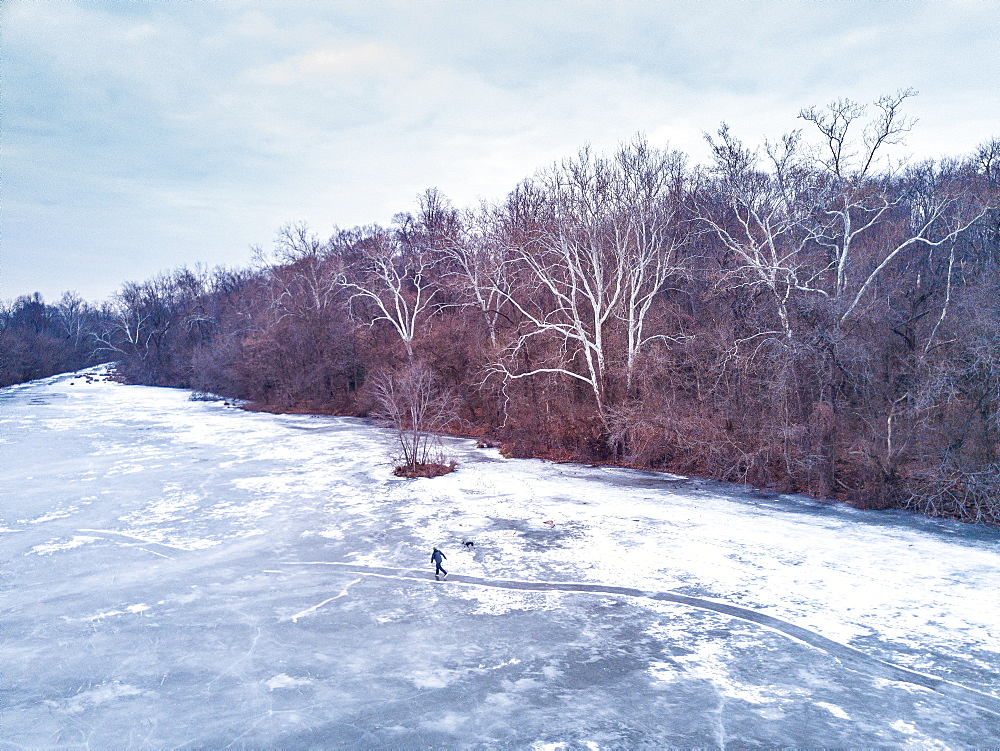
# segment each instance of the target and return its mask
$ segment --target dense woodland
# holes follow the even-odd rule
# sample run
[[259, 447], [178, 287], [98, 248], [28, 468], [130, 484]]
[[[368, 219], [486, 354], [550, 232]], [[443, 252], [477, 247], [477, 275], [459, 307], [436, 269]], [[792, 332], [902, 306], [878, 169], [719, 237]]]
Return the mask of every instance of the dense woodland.
[[24, 297], [0, 312], [0, 385], [113, 359], [128, 382], [185, 387], [246, 400], [256, 409], [380, 416], [407, 425], [477, 436], [513, 455], [618, 463], [704, 476], [844, 500], [864, 508], [905, 507], [966, 520], [1000, 524], [1000, 141], [992, 140], [967, 157], [898, 164], [887, 157], [912, 126], [900, 111], [909, 91], [864, 107], [846, 100], [801, 112], [801, 130], [760, 145], [743, 144], [725, 125], [708, 138], [714, 159], [704, 166], [638, 137], [608, 156], [583, 151], [524, 180], [501, 201], [459, 210], [437, 189], [429, 189], [388, 227], [370, 225], [319, 236], [300, 223], [281, 228], [272, 250], [257, 249], [253, 265], [237, 270], [184, 269], [124, 287], [98, 310], [69, 295], [55, 305]]
[[57, 373], [76, 370], [110, 358], [100, 356], [95, 347], [96, 333], [103, 330], [110, 318], [110, 306], [103, 311], [96, 309], [74, 294], [66, 293], [56, 305], [46, 304], [39, 293], [29, 296], [22, 296], [9, 305], [0, 304], [0, 387], [44, 377]]

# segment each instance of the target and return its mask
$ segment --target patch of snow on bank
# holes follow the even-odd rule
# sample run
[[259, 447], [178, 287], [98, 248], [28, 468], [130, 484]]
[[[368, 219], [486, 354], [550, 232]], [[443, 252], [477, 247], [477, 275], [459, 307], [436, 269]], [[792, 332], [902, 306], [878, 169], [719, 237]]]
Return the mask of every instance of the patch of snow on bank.
[[45, 704], [64, 711], [70, 714], [77, 714], [92, 708], [118, 699], [142, 695], [144, 692], [139, 688], [126, 684], [121, 684], [116, 681], [79, 693], [68, 699], [61, 701], [46, 700]]
[[75, 535], [69, 540], [55, 540], [51, 542], [35, 546], [29, 550], [26, 554], [45, 555], [50, 555], [57, 552], [73, 549], [102, 539], [103, 538], [80, 535]]
[[309, 679], [301, 678], [294, 678], [284, 673], [281, 673], [266, 681], [265, 684], [270, 691], [281, 689], [294, 688], [300, 686], [312, 685], [313, 681]]
[[815, 706], [821, 707], [840, 719], [849, 720], [851, 719], [848, 713], [838, 706], [825, 702], [815, 702]]
[[79, 510], [79, 507], [75, 506], [61, 506], [54, 510], [33, 519], [21, 519], [17, 520], [19, 524], [40, 524], [61, 519], [70, 517]]

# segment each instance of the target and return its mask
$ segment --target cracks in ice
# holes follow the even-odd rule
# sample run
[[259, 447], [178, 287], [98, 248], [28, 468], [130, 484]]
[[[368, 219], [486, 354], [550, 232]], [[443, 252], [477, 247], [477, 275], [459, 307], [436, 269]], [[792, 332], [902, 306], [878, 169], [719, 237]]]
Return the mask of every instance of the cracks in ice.
[[724, 695], [721, 691], [718, 693], [719, 703], [714, 713], [716, 722], [715, 721], [717, 737], [716, 740], [719, 748], [723, 751], [726, 749], [726, 736], [724, 719], [725, 699]]
[[348, 583], [342, 591], [337, 595], [327, 599], [317, 604], [295, 614], [283, 620], [290, 620], [295, 624], [301, 618], [312, 614], [320, 608], [333, 601], [339, 599], [348, 595], [349, 588], [363, 579], [360, 577]]
[[[373, 702], [367, 711], [362, 711], [358, 714], [358, 718], [364, 720], [378, 720], [383, 721], [383, 712], [392, 705], [406, 703], [415, 716], [424, 717], [431, 713], [436, 711], [429, 708], [423, 710], [419, 710], [413, 700], [447, 691], [449, 686], [439, 686], [441, 687], [422, 688], [394, 698], [386, 699], [377, 702]], [[373, 730], [365, 730], [352, 723], [340, 723], [356, 730], [365, 736], [370, 735], [378, 739], [373, 731], [381, 730], [383, 726], [377, 724]], [[431, 747], [424, 740], [418, 728], [414, 726], [413, 731], [417, 738], [417, 747], [424, 748]], [[477, 708], [481, 708], [481, 703], [476, 701]]]
[[[84, 532], [99, 533], [109, 535], [115, 535], [134, 540], [146, 545], [154, 545], [173, 550], [185, 550], [185, 548], [135, 535], [130, 533], [114, 530], [84, 529], [80, 529], [79, 532]], [[155, 551], [140, 547], [143, 550], [165, 558], [171, 559], [171, 557]]]
[[[852, 647], [834, 641], [817, 633], [783, 620], [746, 608], [674, 592], [658, 592], [601, 584], [491, 579], [459, 574], [450, 574], [446, 580], [434, 583], [438, 585], [460, 584], [520, 591], [552, 591], [620, 596], [670, 602], [720, 613], [765, 627], [820, 650], [832, 656], [846, 668], [870, 676], [918, 686], [1000, 716], [1000, 698], [944, 679], [880, 660]], [[381, 567], [329, 561], [284, 561], [284, 565], [325, 565], [364, 575], [403, 580], [431, 581], [431, 574], [411, 569]]]
[[[257, 632], [248, 650], [242, 655], [231, 663], [225, 671], [221, 672], [207, 684], [206, 689], [210, 689], [220, 680], [225, 676], [235, 674], [236, 667], [252, 657], [261, 638], [263, 631], [262, 627], [258, 626], [256, 628]], [[237, 611], [245, 617], [249, 617], [244, 613]]]

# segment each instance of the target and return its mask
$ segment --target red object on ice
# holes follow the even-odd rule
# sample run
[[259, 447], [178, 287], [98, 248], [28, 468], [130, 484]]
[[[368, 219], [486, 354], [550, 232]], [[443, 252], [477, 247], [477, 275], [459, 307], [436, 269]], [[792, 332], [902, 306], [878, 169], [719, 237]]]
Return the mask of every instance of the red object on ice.
[[551, 520], [547, 520], [543, 522], [543, 523], [547, 525], [551, 528], [555, 527], [554, 526], [554, 522]]

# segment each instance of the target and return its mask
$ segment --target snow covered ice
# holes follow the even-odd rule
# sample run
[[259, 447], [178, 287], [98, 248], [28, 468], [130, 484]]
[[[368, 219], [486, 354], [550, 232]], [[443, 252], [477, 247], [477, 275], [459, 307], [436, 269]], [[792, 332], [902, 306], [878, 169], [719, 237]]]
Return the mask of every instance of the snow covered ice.
[[[505, 459], [466, 440], [447, 441], [460, 470], [443, 478], [408, 480], [391, 476], [392, 436], [356, 419], [247, 413], [219, 402], [191, 401], [186, 391], [118, 385], [97, 368], [0, 390], [0, 748], [527, 747], [543, 748], [787, 746], [976, 747], [1000, 745], [1000, 535], [991, 530], [894, 514], [869, 513], [703, 481], [620, 469]], [[434, 544], [444, 549], [449, 578], [436, 583], [429, 557]]]

